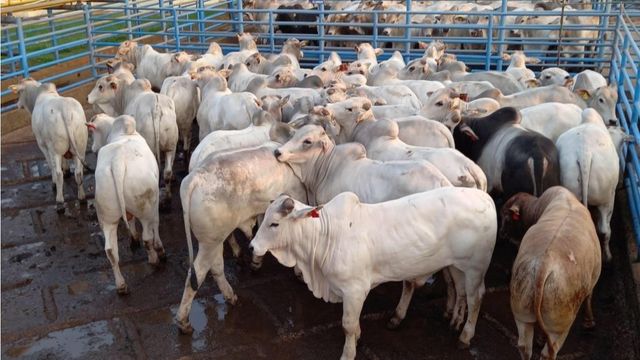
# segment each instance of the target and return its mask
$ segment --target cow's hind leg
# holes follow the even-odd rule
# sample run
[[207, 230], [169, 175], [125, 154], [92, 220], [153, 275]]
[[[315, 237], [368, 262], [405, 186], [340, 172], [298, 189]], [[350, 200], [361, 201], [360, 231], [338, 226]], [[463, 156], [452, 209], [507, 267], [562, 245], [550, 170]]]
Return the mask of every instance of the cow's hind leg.
[[483, 282], [484, 273], [469, 269], [465, 274], [465, 287], [467, 299], [468, 313], [467, 321], [459, 338], [461, 346], [468, 347], [475, 333], [476, 324], [481, 304], [485, 291], [484, 280]]
[[[193, 329], [190, 324], [189, 319], [190, 310], [197, 290], [201, 285], [211, 267], [211, 262], [213, 261], [216, 244], [200, 242], [199, 245], [199, 249], [195, 259], [193, 265], [189, 270], [186, 278], [185, 287], [180, 306], [176, 315], [175, 321], [182, 333], [189, 334], [193, 332]], [[194, 271], [197, 285], [192, 283], [191, 279]], [[193, 285], [197, 288], [193, 289], [192, 285]]]
[[224, 273], [224, 268], [223, 245], [221, 242], [214, 250], [213, 256], [210, 269], [217, 284], [222, 293], [225, 300], [230, 304], [235, 305], [237, 301], [237, 297], [234, 292], [227, 280]]
[[351, 360], [355, 358], [357, 341], [360, 338], [361, 330], [359, 322], [359, 317], [365, 300], [367, 295], [367, 291], [358, 292], [357, 290], [350, 293], [345, 293], [343, 296], [343, 311], [342, 324], [345, 334], [345, 342], [342, 355], [340, 360]]
[[140, 219], [142, 226], [142, 237], [143, 243], [148, 255], [148, 262], [153, 265], [158, 265], [159, 261], [157, 252], [154, 245], [155, 231], [154, 221], [147, 219]]
[[591, 302], [592, 298], [592, 294], [589, 294], [585, 300], [584, 303], [585, 307], [585, 311], [583, 327], [586, 329], [592, 329], [595, 327], [595, 323]]
[[445, 311], [444, 316], [447, 319], [451, 317], [453, 313], [456, 297], [455, 285], [451, 274], [449, 268], [443, 268], [442, 273], [443, 277], [446, 284], [447, 290], [447, 296], [446, 307]]
[[521, 321], [517, 319], [515, 320], [518, 332], [518, 341], [517, 345], [521, 355], [522, 360], [530, 360], [532, 353], [534, 331], [534, 323], [529, 323]]
[[133, 250], [138, 249], [140, 246], [140, 236], [137, 230], [136, 223], [136, 218], [132, 216], [130, 220], [128, 220], [130, 236], [131, 240], [130, 244], [130, 248]]
[[597, 209], [599, 215], [598, 218], [598, 229], [603, 236], [603, 249], [604, 255], [606, 262], [610, 262], [612, 258], [609, 245], [611, 236], [611, 230], [610, 223], [614, 208], [613, 204], [609, 204], [605, 206], [599, 206]]
[[[164, 167], [163, 174], [165, 185], [168, 189], [170, 189], [170, 185], [173, 179], [173, 164], [175, 157], [175, 153], [176, 153], [175, 149], [170, 151], [165, 152], [165, 163]], [[170, 192], [169, 190], [168, 194], [170, 197]]]
[[391, 318], [387, 324], [387, 328], [392, 329], [396, 329], [400, 325], [401, 321], [405, 318], [407, 310], [411, 300], [416, 287], [415, 281], [403, 281], [403, 288], [401, 297], [399, 302], [395, 310], [394, 316]]
[[101, 224], [105, 239], [105, 253], [111, 264], [115, 279], [116, 288], [119, 295], [124, 295], [130, 293], [122, 275], [119, 266], [119, 260], [118, 245], [117, 230], [118, 224], [117, 222], [113, 224]]
[[465, 278], [465, 274], [458, 269], [450, 265], [449, 270], [452, 277], [455, 288], [455, 292], [456, 296], [451, 319], [450, 322], [450, 327], [458, 331], [464, 320], [467, 303], [466, 301]]
[[50, 155], [52, 162], [52, 169], [51, 167], [52, 174], [56, 188], [56, 210], [58, 213], [62, 213], [65, 211], [64, 204], [64, 199], [63, 190], [64, 182], [62, 168], [62, 156], [58, 154], [53, 153]]
[[87, 202], [86, 201], [86, 197], [83, 185], [83, 165], [81, 159], [77, 156], [75, 156], [74, 159], [75, 163], [75, 167], [74, 174], [76, 183], [78, 187], [78, 198], [81, 203]]
[[[547, 335], [549, 340], [543, 349], [541, 355], [541, 359], [547, 359], [552, 360], [556, 359], [557, 355], [559, 351], [562, 347], [570, 330], [570, 326], [562, 333], [549, 332]], [[552, 349], [549, 349], [549, 341], [552, 345]]]

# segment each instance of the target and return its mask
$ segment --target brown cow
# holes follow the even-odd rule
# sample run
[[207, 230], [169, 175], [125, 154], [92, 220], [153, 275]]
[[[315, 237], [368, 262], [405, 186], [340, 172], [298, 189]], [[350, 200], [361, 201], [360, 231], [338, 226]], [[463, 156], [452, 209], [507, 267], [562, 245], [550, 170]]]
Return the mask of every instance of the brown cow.
[[547, 189], [540, 198], [524, 193], [516, 194], [506, 202], [502, 209], [503, 231], [514, 233], [526, 231], [513, 266], [510, 288], [511, 296], [511, 306], [519, 334], [518, 347], [523, 359], [531, 359], [534, 325], [536, 321], [545, 335], [547, 343], [542, 351], [542, 359], [555, 359], [568, 334], [582, 303], [586, 300], [585, 327], [595, 327], [591, 305], [591, 294], [601, 272], [601, 251], [596, 231], [589, 212], [569, 190], [559, 186]]

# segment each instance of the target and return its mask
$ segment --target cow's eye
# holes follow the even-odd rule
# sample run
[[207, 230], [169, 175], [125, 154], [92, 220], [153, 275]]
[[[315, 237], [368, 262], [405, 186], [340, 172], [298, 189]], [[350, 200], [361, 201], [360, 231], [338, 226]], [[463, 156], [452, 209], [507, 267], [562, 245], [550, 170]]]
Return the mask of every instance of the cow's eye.
[[603, 98], [599, 98], [599, 102], [602, 103], [604, 103], [604, 99]]
[[100, 84], [98, 88], [100, 92], [101, 91], [103, 90], [103, 86], [101, 85]]
[[438, 101], [435, 105], [440, 107], [444, 105], [443, 102], [444, 101]]
[[353, 108], [347, 108], [346, 110], [350, 112], [353, 112]]
[[409, 69], [409, 71], [414, 71], [415, 69], [414, 65], [413, 67], [412, 65]]
[[303, 144], [306, 145], [311, 145], [311, 140], [307, 139], [303, 141]]
[[546, 75], [545, 78], [546, 79], [551, 79], [551, 76], [550, 75]]
[[277, 227], [280, 225], [277, 223], [272, 223], [271, 222], [270, 227]]
[[328, 70], [324, 67], [322, 67], [321, 70], [323, 72], [327, 71]]

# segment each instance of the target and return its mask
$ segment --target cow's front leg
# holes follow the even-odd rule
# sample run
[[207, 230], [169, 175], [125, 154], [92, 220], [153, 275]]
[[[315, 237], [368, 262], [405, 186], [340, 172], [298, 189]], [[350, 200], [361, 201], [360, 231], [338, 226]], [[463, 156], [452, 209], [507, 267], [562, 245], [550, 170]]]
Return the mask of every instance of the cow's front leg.
[[361, 330], [359, 323], [359, 317], [365, 300], [367, 295], [367, 291], [361, 292], [356, 291], [351, 293], [345, 293], [343, 296], [343, 311], [342, 324], [345, 334], [345, 342], [342, 355], [340, 360], [351, 360], [355, 358], [357, 341], [360, 338]]
[[452, 316], [456, 299], [455, 285], [449, 269], [450, 268], [443, 268], [442, 273], [443, 277], [446, 284], [447, 290], [447, 294], [446, 309], [444, 315], [444, 317], [448, 319]]
[[403, 288], [401, 297], [399, 302], [396, 308], [394, 315], [387, 324], [388, 329], [396, 329], [404, 318], [405, 318], [407, 310], [413, 295], [416, 285], [414, 281], [403, 281]]
[[[215, 249], [214, 245], [207, 243], [200, 242], [198, 252], [194, 261], [193, 266], [189, 269], [185, 283], [185, 287], [180, 306], [176, 315], [175, 321], [180, 330], [183, 334], [191, 334], [193, 329], [189, 321], [189, 316], [192, 304], [198, 288], [200, 287], [205, 278], [207, 273], [208, 273]], [[192, 280], [193, 275], [195, 278], [195, 284]], [[195, 285], [195, 288], [191, 286]]]

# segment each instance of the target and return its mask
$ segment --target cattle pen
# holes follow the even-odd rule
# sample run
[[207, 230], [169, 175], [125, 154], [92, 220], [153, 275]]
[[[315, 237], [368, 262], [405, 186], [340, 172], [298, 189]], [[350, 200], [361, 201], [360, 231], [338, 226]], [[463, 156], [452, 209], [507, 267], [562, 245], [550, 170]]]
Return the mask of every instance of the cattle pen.
[[[616, 112], [621, 127], [636, 139], [624, 145], [621, 162], [624, 170], [613, 223], [618, 259], [628, 251], [626, 241], [635, 242], [635, 271], [640, 275], [640, 108], [640, 7], [637, 1], [592, 1], [582, 8], [567, 10], [568, 1], [557, 1], [558, 7], [545, 11], [512, 11], [507, 0], [495, 1], [495, 10], [424, 11], [415, 0], [405, 0], [406, 11], [374, 10], [356, 11], [365, 21], [355, 24], [332, 20], [343, 11], [332, 9], [332, 0], [310, 0], [312, 9], [245, 9], [246, 0], [127, 0], [119, 1], [29, 1], [3, 4], [0, 49], [3, 156], [2, 167], [2, 239], [3, 295], [2, 320], [17, 323], [2, 328], [3, 356], [10, 358], [177, 358], [188, 355], [197, 358], [334, 358], [340, 354], [332, 349], [342, 342], [338, 308], [321, 309], [322, 302], [299, 295], [309, 295], [306, 287], [272, 261], [263, 268], [263, 279], [248, 271], [247, 257], [242, 261], [224, 259], [229, 278], [241, 297], [239, 308], [227, 306], [215, 286], [202, 286], [210, 299], [194, 301], [194, 338], [185, 340], [171, 327], [171, 316], [175, 314], [187, 269], [179, 194], [175, 189], [171, 216], [163, 215], [164, 238], [179, 240], [167, 245], [170, 258], [161, 275], [167, 279], [154, 279], [140, 252], [128, 264], [138, 291], [125, 300], [115, 297], [91, 200], [86, 214], [80, 205], [60, 220], [55, 220], [48, 184], [51, 172], [32, 141], [9, 141], [29, 124], [9, 86], [29, 77], [55, 84], [62, 95], [78, 98], [89, 115], [93, 111], [85, 100], [95, 81], [107, 73], [107, 64], [123, 41], [134, 40], [164, 52], [206, 53], [211, 41], [219, 42], [224, 53], [239, 50], [235, 34], [245, 32], [257, 34], [260, 53], [278, 53], [291, 36], [308, 42], [300, 65], [310, 68], [326, 60], [334, 51], [346, 62], [357, 60], [352, 44], [366, 42], [385, 51], [377, 59], [386, 60], [397, 50], [406, 62], [423, 57], [419, 43], [439, 40], [472, 71], [505, 70], [509, 64], [502, 54], [520, 49], [541, 61], [528, 67], [536, 72], [557, 65], [573, 75], [587, 69], [597, 71], [618, 89]], [[430, 326], [446, 327], [438, 312], [443, 305], [441, 284], [437, 284], [413, 300], [426, 308], [409, 311], [423, 319], [410, 322], [401, 330], [415, 344], [405, 347], [400, 339], [395, 339], [387, 349], [383, 343], [389, 338], [382, 321], [395, 304], [398, 286], [382, 287], [373, 292], [378, 298], [365, 306], [363, 317], [365, 339], [357, 358], [385, 358], [483, 359], [517, 357], [517, 333], [508, 316], [508, 261], [498, 261], [489, 272], [487, 297], [479, 323], [480, 343], [469, 351], [448, 352], [454, 346], [451, 334], [433, 334], [423, 340], [421, 332]], [[640, 354], [640, 315], [635, 307], [622, 325], [608, 319], [599, 333], [571, 333], [564, 359], [593, 358], [630, 358], [623, 354]], [[614, 278], [630, 270], [617, 263], [607, 276], [596, 306], [604, 315], [624, 316], [624, 306], [637, 307], [639, 300], [620, 299], [630, 281]], [[36, 277], [50, 270], [59, 270], [65, 286], [47, 283], [57, 274], [48, 274], [46, 282]], [[561, 21], [536, 24], [517, 23], [524, 17], [557, 18]], [[434, 23], [412, 23], [413, 16], [437, 17]], [[498, 255], [513, 259], [513, 248], [497, 248]], [[604, 331], [623, 332], [618, 340], [607, 341]], [[189, 159], [185, 157], [177, 168], [182, 178]], [[597, 19], [591, 24], [579, 24], [577, 17]], [[521, 37], [524, 30], [546, 35]], [[75, 251], [55, 261], [50, 260], [67, 250]], [[274, 299], [263, 299], [274, 291], [282, 293]], [[273, 310], [288, 301], [294, 302], [286, 309]], [[95, 155], [87, 155], [88, 161], [95, 165]], [[616, 346], [635, 346], [627, 352]], [[158, 296], [160, 304], [149, 303]], [[283, 26], [297, 30], [283, 32]], [[386, 21], [390, 13], [396, 21]], [[89, 188], [95, 180], [89, 175]]]

